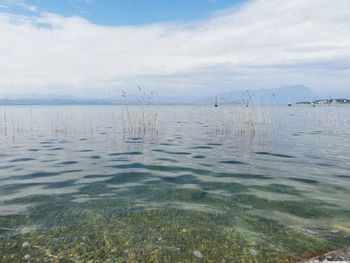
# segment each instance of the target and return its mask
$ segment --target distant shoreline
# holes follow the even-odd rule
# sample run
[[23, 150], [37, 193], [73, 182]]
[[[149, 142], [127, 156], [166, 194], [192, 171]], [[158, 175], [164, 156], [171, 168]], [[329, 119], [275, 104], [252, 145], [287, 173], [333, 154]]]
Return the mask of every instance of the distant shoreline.
[[[198, 101], [187, 101], [179, 102], [175, 100], [175, 102], [163, 101], [137, 101], [133, 100], [129, 101], [112, 100], [104, 99], [53, 99], [47, 98], [49, 99], [0, 99], [0, 106], [62, 106], [66, 105], [89, 106], [106, 106], [141, 105], [167, 105], [171, 106], [192, 105], [206, 105], [210, 107], [211, 103], [207, 102], [206, 103]], [[315, 104], [319, 105], [323, 104], [327, 105], [332, 104], [350, 104], [350, 99], [318, 99], [320, 100], [308, 101], [302, 101], [294, 103], [297, 105], [306, 105]], [[219, 106], [236, 105], [245, 105], [245, 103], [238, 101], [231, 101], [233, 102], [226, 101], [228, 102], [219, 103]], [[287, 105], [287, 103], [273, 103], [261, 102], [256, 105]]]
[[350, 99], [319, 99], [321, 100], [309, 101], [298, 102], [295, 104], [350, 104]]

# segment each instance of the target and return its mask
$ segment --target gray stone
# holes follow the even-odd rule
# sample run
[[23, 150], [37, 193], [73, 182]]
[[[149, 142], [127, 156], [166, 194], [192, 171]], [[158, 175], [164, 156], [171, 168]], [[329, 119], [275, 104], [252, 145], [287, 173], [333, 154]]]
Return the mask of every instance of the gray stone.
[[303, 233], [306, 235], [314, 235], [317, 233], [309, 229], [302, 229]]
[[303, 263], [318, 263], [337, 262], [341, 263], [339, 262], [345, 263], [350, 262], [350, 247], [348, 248], [330, 252], [324, 255], [319, 256], [309, 260], [301, 261]]
[[251, 249], [250, 250], [251, 255], [255, 256], [259, 253], [253, 248]]
[[193, 251], [193, 255], [198, 258], [203, 258], [203, 255], [200, 251], [196, 250], [197, 251]]
[[25, 241], [22, 245], [22, 247], [27, 247], [29, 244], [29, 242]]

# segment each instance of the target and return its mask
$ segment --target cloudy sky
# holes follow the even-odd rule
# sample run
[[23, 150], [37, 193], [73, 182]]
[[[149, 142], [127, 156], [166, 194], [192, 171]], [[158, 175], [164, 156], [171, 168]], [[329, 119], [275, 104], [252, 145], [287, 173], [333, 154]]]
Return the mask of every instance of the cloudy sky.
[[162, 95], [185, 95], [212, 94], [234, 90], [277, 87], [283, 85], [304, 84], [320, 94], [350, 93], [350, 0], [248, 0], [175, 0], [171, 1], [153, 0], [0, 0], [0, 94], [65, 94], [90, 97], [97, 96], [102, 97], [108, 94], [119, 95], [121, 90], [133, 91], [137, 85], [150, 89], [155, 89]]

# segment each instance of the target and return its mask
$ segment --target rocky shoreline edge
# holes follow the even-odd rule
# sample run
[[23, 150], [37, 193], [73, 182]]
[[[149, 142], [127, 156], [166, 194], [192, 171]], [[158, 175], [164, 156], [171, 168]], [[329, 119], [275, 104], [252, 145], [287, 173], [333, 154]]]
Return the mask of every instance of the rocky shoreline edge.
[[350, 263], [350, 247], [347, 248], [338, 250], [330, 252], [320, 256], [304, 261], [299, 261], [296, 263], [320, 263], [335, 262]]

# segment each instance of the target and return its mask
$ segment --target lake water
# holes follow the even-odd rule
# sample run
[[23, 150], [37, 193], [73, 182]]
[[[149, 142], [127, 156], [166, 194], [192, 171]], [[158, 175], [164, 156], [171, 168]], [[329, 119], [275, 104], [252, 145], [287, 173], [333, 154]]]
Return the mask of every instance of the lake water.
[[292, 106], [251, 107], [235, 106], [214, 107], [206, 106], [0, 106], [0, 262], [291, 262], [350, 244], [350, 106]]

